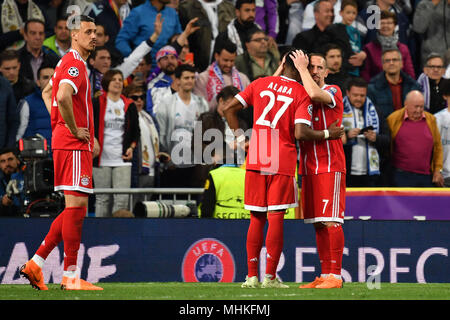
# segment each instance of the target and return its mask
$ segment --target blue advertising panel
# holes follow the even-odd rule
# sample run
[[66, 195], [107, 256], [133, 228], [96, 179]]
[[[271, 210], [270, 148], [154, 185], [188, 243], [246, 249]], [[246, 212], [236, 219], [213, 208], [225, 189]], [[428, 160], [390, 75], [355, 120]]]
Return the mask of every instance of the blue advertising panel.
[[[241, 282], [247, 273], [245, 243], [249, 220], [181, 219], [132, 219], [86, 218], [83, 227], [83, 236], [78, 258], [78, 266], [81, 276], [91, 282], [131, 282], [208, 281]], [[369, 221], [351, 220], [344, 223], [345, 243], [342, 276], [346, 282], [408, 282], [413, 283], [450, 282], [450, 263], [448, 255], [450, 240], [450, 221]], [[18, 268], [33, 255], [49, 228], [52, 220], [45, 218], [2, 218], [0, 222], [0, 283], [27, 283], [19, 277]], [[284, 248], [278, 267], [278, 276], [285, 282], [299, 282], [312, 281], [320, 270], [315, 241], [313, 226], [304, 224], [302, 220], [285, 220]], [[51, 283], [59, 283], [62, 277], [63, 257], [63, 246], [61, 243], [49, 256], [43, 269], [45, 281]], [[260, 260], [260, 268], [262, 275], [265, 269], [264, 248]]]

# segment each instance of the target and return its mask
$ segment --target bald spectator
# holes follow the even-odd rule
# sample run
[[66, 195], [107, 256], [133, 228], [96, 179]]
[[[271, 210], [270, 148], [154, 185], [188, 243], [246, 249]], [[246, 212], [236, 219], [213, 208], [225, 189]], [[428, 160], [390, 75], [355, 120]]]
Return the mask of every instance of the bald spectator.
[[407, 94], [403, 108], [392, 113], [387, 119], [388, 124], [391, 132], [392, 139], [391, 150], [392, 148], [393, 182], [394, 186], [399, 187], [433, 187], [433, 185], [440, 187], [444, 187], [444, 179], [441, 172], [443, 167], [443, 149], [440, 135], [435, 116], [428, 112], [424, 111], [424, 99], [423, 95], [420, 91], [414, 90]]

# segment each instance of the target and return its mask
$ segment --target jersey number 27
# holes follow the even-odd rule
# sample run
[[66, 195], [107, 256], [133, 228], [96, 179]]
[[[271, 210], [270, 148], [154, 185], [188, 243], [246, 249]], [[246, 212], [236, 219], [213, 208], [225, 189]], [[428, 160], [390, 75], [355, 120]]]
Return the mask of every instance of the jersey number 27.
[[[284, 113], [292, 102], [294, 99], [283, 95], [279, 95], [275, 96], [274, 92], [267, 90], [265, 90], [260, 93], [261, 98], [267, 96], [269, 97], [269, 101], [263, 111], [261, 115], [256, 122], [257, 125], [267, 126], [271, 128], [275, 128], [279, 120]], [[266, 116], [275, 105], [275, 101], [279, 101], [284, 102], [282, 106], [275, 115], [272, 121], [266, 120]]]

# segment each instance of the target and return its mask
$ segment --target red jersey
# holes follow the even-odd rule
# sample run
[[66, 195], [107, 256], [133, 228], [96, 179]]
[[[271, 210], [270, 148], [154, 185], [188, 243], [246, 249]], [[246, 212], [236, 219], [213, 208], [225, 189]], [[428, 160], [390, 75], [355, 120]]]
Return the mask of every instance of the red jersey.
[[[50, 82], [52, 86], [52, 104], [51, 115], [52, 137], [52, 149], [93, 151], [94, 141], [93, 111], [90, 85], [86, 63], [76, 50], [72, 49], [61, 58], [56, 67]], [[79, 140], [71, 133], [66, 124], [59, 111], [56, 97], [60, 83], [68, 83], [73, 87], [74, 93], [72, 97], [73, 112], [77, 127], [88, 128], [91, 138], [89, 143]]]
[[271, 76], [258, 79], [252, 82], [246, 89], [235, 96], [244, 106], [252, 105], [254, 109], [253, 113], [254, 121], [246, 163], [246, 169], [276, 174], [295, 176], [297, 161], [297, 155], [295, 133], [295, 123], [311, 117], [308, 111], [312, 110], [312, 102], [303, 86], [296, 81], [283, 76], [277, 77]]
[[[302, 174], [307, 175], [334, 172], [346, 172], [345, 156], [341, 139], [334, 140], [308, 141], [302, 141], [300, 150], [302, 162]], [[343, 111], [343, 100], [342, 93], [339, 87], [335, 85], [325, 85], [322, 89], [326, 91], [331, 97], [333, 102], [329, 105], [322, 103], [313, 102], [313, 108], [311, 120], [311, 128], [315, 130], [326, 130], [334, 121], [339, 120], [337, 126], [342, 125]]]

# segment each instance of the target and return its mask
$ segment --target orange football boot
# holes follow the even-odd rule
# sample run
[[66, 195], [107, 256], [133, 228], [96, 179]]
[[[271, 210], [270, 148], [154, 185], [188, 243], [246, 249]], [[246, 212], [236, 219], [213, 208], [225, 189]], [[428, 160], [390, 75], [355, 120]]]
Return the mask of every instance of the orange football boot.
[[327, 276], [322, 283], [316, 286], [316, 288], [323, 289], [337, 288], [341, 288], [343, 287], [343, 283], [342, 279], [338, 279], [332, 275], [331, 274]]
[[103, 288], [94, 285], [86, 281], [79, 278], [73, 278], [63, 277], [62, 280], [61, 285], [61, 289], [64, 290], [103, 290]]
[[21, 275], [27, 279], [32, 287], [38, 290], [48, 290], [48, 287], [45, 285], [42, 270], [33, 260], [29, 260], [28, 262], [21, 266], [20, 271], [20, 275]]
[[316, 277], [314, 281], [310, 283], [304, 285], [300, 285], [299, 288], [316, 288], [316, 286], [322, 283], [326, 279], [323, 277]]

